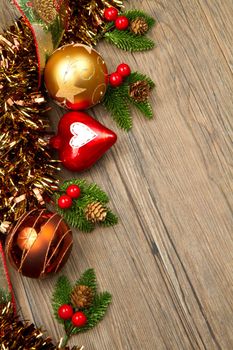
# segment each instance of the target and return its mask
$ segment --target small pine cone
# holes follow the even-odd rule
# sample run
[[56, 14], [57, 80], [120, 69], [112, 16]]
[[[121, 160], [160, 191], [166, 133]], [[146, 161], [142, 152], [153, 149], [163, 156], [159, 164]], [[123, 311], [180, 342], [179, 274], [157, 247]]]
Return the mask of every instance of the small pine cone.
[[93, 223], [102, 222], [106, 219], [107, 213], [107, 211], [105, 207], [99, 202], [92, 202], [94, 203], [90, 203], [86, 208], [85, 213], [87, 220], [93, 222]]
[[94, 297], [92, 289], [89, 287], [84, 285], [80, 285], [75, 287], [71, 294], [71, 301], [74, 306], [80, 308], [87, 308], [91, 306]]
[[130, 97], [136, 102], [144, 102], [148, 99], [150, 91], [150, 87], [147, 81], [143, 80], [141, 80], [134, 83], [130, 84], [130, 88], [129, 93]]
[[52, 0], [33, 0], [32, 3], [35, 10], [37, 14], [45, 23], [49, 24], [54, 21], [57, 15], [57, 12], [55, 7], [54, 6], [54, 1]]
[[130, 29], [132, 33], [139, 36], [143, 35], [147, 32], [149, 28], [148, 24], [144, 18], [143, 17], [139, 17], [134, 20], [131, 21], [130, 25]]

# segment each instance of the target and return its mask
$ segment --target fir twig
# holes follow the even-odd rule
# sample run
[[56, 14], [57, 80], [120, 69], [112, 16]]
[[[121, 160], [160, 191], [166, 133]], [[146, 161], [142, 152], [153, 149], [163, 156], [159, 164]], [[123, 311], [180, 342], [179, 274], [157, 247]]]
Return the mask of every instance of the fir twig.
[[105, 34], [105, 38], [110, 42], [119, 48], [125, 51], [135, 52], [140, 51], [150, 50], [154, 48], [155, 44], [152, 40], [144, 36], [137, 36], [129, 32], [128, 30], [124, 31], [120, 31], [115, 29], [114, 31], [108, 32]]
[[54, 313], [55, 318], [59, 321], [57, 322], [63, 323], [63, 321], [59, 318], [58, 314], [58, 310], [61, 305], [70, 303], [70, 296], [72, 289], [71, 283], [70, 282], [66, 276], [61, 276], [57, 281], [54, 292], [52, 298], [52, 305]]

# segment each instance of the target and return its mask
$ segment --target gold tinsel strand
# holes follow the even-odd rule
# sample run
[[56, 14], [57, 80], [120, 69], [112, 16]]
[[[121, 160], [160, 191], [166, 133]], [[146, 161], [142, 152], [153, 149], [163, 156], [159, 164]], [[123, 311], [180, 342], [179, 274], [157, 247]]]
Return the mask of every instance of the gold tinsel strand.
[[83, 43], [90, 45], [95, 45], [103, 32], [105, 31], [106, 25], [106, 21], [104, 17], [104, 10], [108, 7], [112, 6], [118, 9], [121, 9], [123, 5], [123, 0], [69, 0], [70, 14], [70, 18], [68, 21], [68, 28], [66, 32], [63, 37], [62, 44], [74, 43], [78, 42]]
[[0, 35], [0, 225], [2, 228], [6, 227], [6, 222], [13, 222], [26, 211], [41, 204], [41, 196], [51, 193], [57, 188], [56, 181], [54, 175], [57, 169], [57, 164], [52, 160], [46, 139], [46, 129], [49, 123], [43, 115], [45, 111], [44, 102], [44, 98], [38, 91], [38, 71], [34, 40], [30, 30], [21, 19], [15, 25], [9, 28], [9, 30]]

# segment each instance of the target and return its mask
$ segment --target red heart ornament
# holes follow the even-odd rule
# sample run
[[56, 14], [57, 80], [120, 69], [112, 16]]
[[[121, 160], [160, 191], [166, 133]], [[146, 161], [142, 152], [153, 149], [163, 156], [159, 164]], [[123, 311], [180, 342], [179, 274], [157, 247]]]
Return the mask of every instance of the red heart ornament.
[[51, 139], [50, 142], [51, 146], [59, 151], [59, 159], [66, 168], [72, 171], [82, 171], [91, 167], [117, 140], [117, 135], [113, 132], [85, 113], [79, 112], [70, 112], [61, 117], [58, 127], [58, 134]]

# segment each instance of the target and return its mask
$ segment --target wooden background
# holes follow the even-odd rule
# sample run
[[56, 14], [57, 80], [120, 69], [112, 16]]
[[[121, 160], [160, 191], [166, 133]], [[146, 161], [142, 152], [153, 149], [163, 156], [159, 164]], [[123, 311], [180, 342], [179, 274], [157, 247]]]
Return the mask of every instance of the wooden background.
[[[233, 350], [233, 268], [232, 176], [232, 163], [233, 61], [232, 39], [233, 0], [145, 0], [131, 2], [127, 7], [139, 7], [156, 17], [158, 24], [151, 34], [157, 43], [157, 48], [149, 53], [126, 54], [105, 43], [99, 45], [98, 49], [104, 56], [111, 72], [122, 61], [128, 62], [134, 70], [138, 70], [151, 76], [157, 84], [157, 93], [152, 96], [155, 114], [154, 121], [146, 121], [134, 111], [134, 130], [127, 134], [117, 128], [101, 107], [97, 107], [92, 113], [107, 126], [118, 132], [119, 138], [117, 145], [95, 166], [82, 176], [101, 185], [111, 195], [111, 206], [121, 217], [118, 227], [97, 230], [92, 234], [84, 234], [74, 231], [75, 245], [70, 259], [63, 272], [74, 280], [87, 268], [95, 267], [101, 289], [112, 291], [113, 303], [105, 320], [94, 330], [72, 339], [71, 344], [84, 344], [86, 350], [117, 350], [140, 349], [147, 350], [216, 349]], [[40, 281], [27, 280], [11, 270], [11, 275], [18, 303], [25, 317], [45, 327], [55, 340], [64, 334], [51, 315], [50, 298], [56, 278]], [[8, 23], [12, 9], [7, 0], [0, 0], [2, 27]], [[64, 170], [61, 175], [65, 178], [79, 175], [70, 173]], [[57, 122], [59, 112], [52, 120]]]

